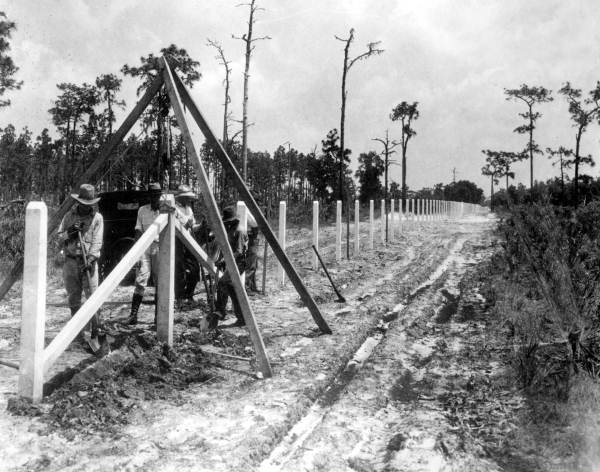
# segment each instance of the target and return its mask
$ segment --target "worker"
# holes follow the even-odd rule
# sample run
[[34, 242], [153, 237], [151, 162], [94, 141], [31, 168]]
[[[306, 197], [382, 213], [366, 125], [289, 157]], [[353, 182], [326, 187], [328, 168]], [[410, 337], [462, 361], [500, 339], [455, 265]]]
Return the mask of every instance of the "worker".
[[[244, 273], [245, 269], [248, 238], [246, 232], [239, 228], [239, 220], [233, 207], [228, 207], [223, 210], [222, 218], [225, 228], [229, 244], [233, 252], [234, 259], [240, 275]], [[244, 326], [245, 323], [238, 298], [235, 292], [230, 273], [230, 268], [227, 268], [223, 256], [223, 250], [221, 250], [221, 255], [216, 264], [217, 268], [225, 273], [219, 280], [217, 288], [216, 310], [221, 320], [226, 318], [226, 308], [229, 296], [231, 297], [235, 315], [237, 320], [232, 326]]]
[[[73, 207], [63, 218], [59, 227], [59, 235], [61, 239], [65, 260], [63, 268], [63, 278], [68, 300], [71, 316], [74, 316], [81, 306], [82, 290], [88, 299], [98, 286], [98, 262], [102, 246], [104, 225], [102, 216], [98, 211], [97, 204], [100, 199], [95, 196], [94, 186], [89, 184], [82, 184], [78, 194], [70, 194], [77, 202]], [[100, 315], [97, 311], [92, 318], [91, 325], [91, 339], [97, 339], [100, 325]], [[84, 335], [85, 328], [76, 338], [79, 342], [84, 343]]]
[[[154, 240], [141, 257], [136, 267], [135, 286], [132, 301], [130, 314], [126, 324], [135, 325], [138, 321], [138, 313], [149, 278], [152, 277], [153, 282], [155, 289], [158, 285], [158, 275], [159, 235], [157, 234]], [[161, 187], [159, 183], [150, 183], [148, 187], [150, 194], [150, 203], [142, 206], [138, 209], [137, 218], [135, 228], [135, 237], [136, 241], [140, 238], [143, 233], [152, 225], [160, 213], [160, 203], [162, 192]], [[156, 292], [155, 294], [155, 324], [156, 322]]]
[[[185, 305], [192, 305], [195, 288], [200, 278], [200, 270], [198, 262], [196, 258], [185, 246], [179, 239], [176, 240], [175, 255], [176, 266], [175, 289], [177, 304], [181, 307]], [[193, 234], [200, 226], [196, 222], [192, 207], [193, 200], [197, 200], [197, 196], [188, 185], [183, 184], [178, 187], [175, 197], [176, 217], [182, 225], [182, 226]]]
[[248, 210], [247, 215], [247, 224], [248, 246], [246, 261], [245, 282], [247, 293], [251, 295], [258, 292], [256, 281], [256, 274], [258, 262], [258, 239], [259, 231], [257, 223], [253, 215]]

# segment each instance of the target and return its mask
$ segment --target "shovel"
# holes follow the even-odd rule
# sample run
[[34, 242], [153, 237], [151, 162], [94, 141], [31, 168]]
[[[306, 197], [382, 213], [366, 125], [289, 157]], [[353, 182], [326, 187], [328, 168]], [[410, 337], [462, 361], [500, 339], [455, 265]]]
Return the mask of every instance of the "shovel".
[[[87, 253], [83, 241], [82, 236], [80, 231], [78, 231], [78, 236], [82, 253], [83, 260], [85, 267], [85, 271], [89, 288], [91, 289], [92, 286], [91, 281], [91, 277], [88, 266], [88, 262]], [[84, 332], [84, 338], [87, 343], [94, 354], [98, 354], [100, 352], [101, 348], [97, 335], [94, 337], [89, 336]], [[91, 321], [92, 327], [92, 332], [97, 334], [98, 327], [98, 323], [97, 314], [94, 314]]]

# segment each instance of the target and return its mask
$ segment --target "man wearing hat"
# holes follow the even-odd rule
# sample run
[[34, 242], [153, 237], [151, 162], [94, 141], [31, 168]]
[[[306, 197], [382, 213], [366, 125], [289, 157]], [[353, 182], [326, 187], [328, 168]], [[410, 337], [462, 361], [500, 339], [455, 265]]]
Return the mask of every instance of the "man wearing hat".
[[[154, 286], [157, 287], [159, 244], [159, 236], [157, 235], [155, 239], [142, 256], [136, 268], [135, 287], [132, 300], [130, 316], [127, 321], [128, 324], [137, 324], [138, 318], [138, 313], [143, 297], [148, 280], [152, 275]], [[152, 225], [160, 213], [160, 201], [162, 193], [161, 187], [159, 183], [150, 183], [148, 190], [150, 193], [150, 203], [142, 206], [138, 209], [135, 231], [135, 236], [136, 240]]]
[[[222, 218], [226, 231], [229, 244], [232, 250], [237, 267], [241, 275], [245, 272], [246, 255], [248, 240], [247, 233], [239, 228], [239, 220], [233, 207], [228, 207], [223, 210]], [[222, 320], [226, 315], [226, 308], [229, 296], [231, 297], [235, 315], [237, 319], [235, 326], [244, 326], [245, 322], [237, 296], [235, 293], [229, 270], [225, 268], [225, 262], [221, 253], [221, 258], [216, 262], [217, 267], [225, 271], [223, 275], [219, 280], [217, 288], [217, 292], [216, 309]]]
[[[89, 184], [82, 184], [78, 194], [70, 194], [77, 202], [70, 211], [63, 218], [59, 227], [59, 236], [62, 240], [65, 257], [65, 262], [63, 268], [63, 277], [72, 317], [81, 307], [82, 290], [89, 297], [98, 288], [98, 267], [97, 260], [99, 259], [103, 240], [103, 217], [97, 210], [97, 203], [100, 199], [95, 196], [95, 188]], [[98, 334], [99, 322], [99, 316], [97, 312], [92, 319], [91, 338], [96, 338]], [[82, 341], [82, 332], [77, 338]], [[89, 271], [89, 284], [87, 273]]]
[[[176, 241], [175, 253], [176, 267], [175, 290], [176, 298], [179, 303], [193, 303], [193, 297], [195, 288], [199, 280], [199, 264], [195, 257], [184, 245], [178, 238]], [[176, 218], [179, 220], [184, 228], [190, 231], [194, 231], [199, 226], [196, 223], [192, 207], [192, 202], [198, 199], [196, 195], [188, 185], [183, 184], [178, 187], [175, 197]]]

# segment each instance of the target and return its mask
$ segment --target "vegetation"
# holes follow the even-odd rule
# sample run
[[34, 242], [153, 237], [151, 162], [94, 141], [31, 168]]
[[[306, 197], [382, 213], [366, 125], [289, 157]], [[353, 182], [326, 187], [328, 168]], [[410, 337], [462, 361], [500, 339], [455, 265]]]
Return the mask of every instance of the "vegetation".
[[0, 10], [0, 108], [10, 105], [10, 99], [2, 98], [7, 91], [20, 89], [22, 82], [15, 79], [14, 75], [18, 72], [18, 68], [12, 59], [8, 54], [10, 50], [10, 45], [9, 40], [13, 31], [16, 29], [16, 24], [8, 20], [5, 13]]

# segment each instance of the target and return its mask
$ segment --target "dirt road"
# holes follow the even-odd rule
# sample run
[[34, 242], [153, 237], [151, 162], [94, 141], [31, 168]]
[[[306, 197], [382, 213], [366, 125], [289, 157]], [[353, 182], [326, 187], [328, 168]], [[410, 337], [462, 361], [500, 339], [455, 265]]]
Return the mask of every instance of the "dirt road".
[[[522, 406], [522, 400], [505, 373], [501, 342], [490, 337], [482, 268], [492, 251], [492, 218], [476, 217], [447, 222], [405, 223], [402, 235], [394, 242], [360, 254], [358, 258], [334, 264], [331, 245], [323, 251], [348, 303], [338, 304], [323, 275], [310, 270], [309, 233], [296, 229], [288, 252], [335, 333], [330, 336], [319, 336], [309, 315], [290, 286], [278, 289], [273, 269], [268, 281], [269, 295], [251, 299], [274, 370], [273, 379], [257, 380], [252, 365], [207, 353], [216, 349], [234, 355], [251, 355], [251, 345], [243, 329], [225, 329], [207, 345], [198, 345], [199, 310], [180, 311], [176, 316], [176, 344], [172, 352], [163, 352], [143, 330], [120, 340], [123, 346], [74, 377], [69, 383], [57, 388], [39, 407], [20, 416], [5, 411], [7, 400], [13, 396], [16, 378], [13, 371], [0, 367], [0, 450], [7, 470], [262, 470], [359, 470], [506, 470], [537, 470], [536, 458], [507, 456], [511, 431], [519, 427], [510, 421]], [[118, 289], [108, 316], [115, 327], [127, 314], [128, 288]], [[0, 315], [2, 329], [15, 329], [16, 317], [6, 308]], [[74, 351], [62, 362], [66, 365], [86, 360], [84, 355]], [[2, 345], [3, 353], [15, 353], [14, 336]], [[324, 229], [322, 240], [334, 241], [331, 227]], [[51, 326], [66, 315], [49, 315]], [[150, 320], [152, 307], [144, 307], [144, 316]]]

